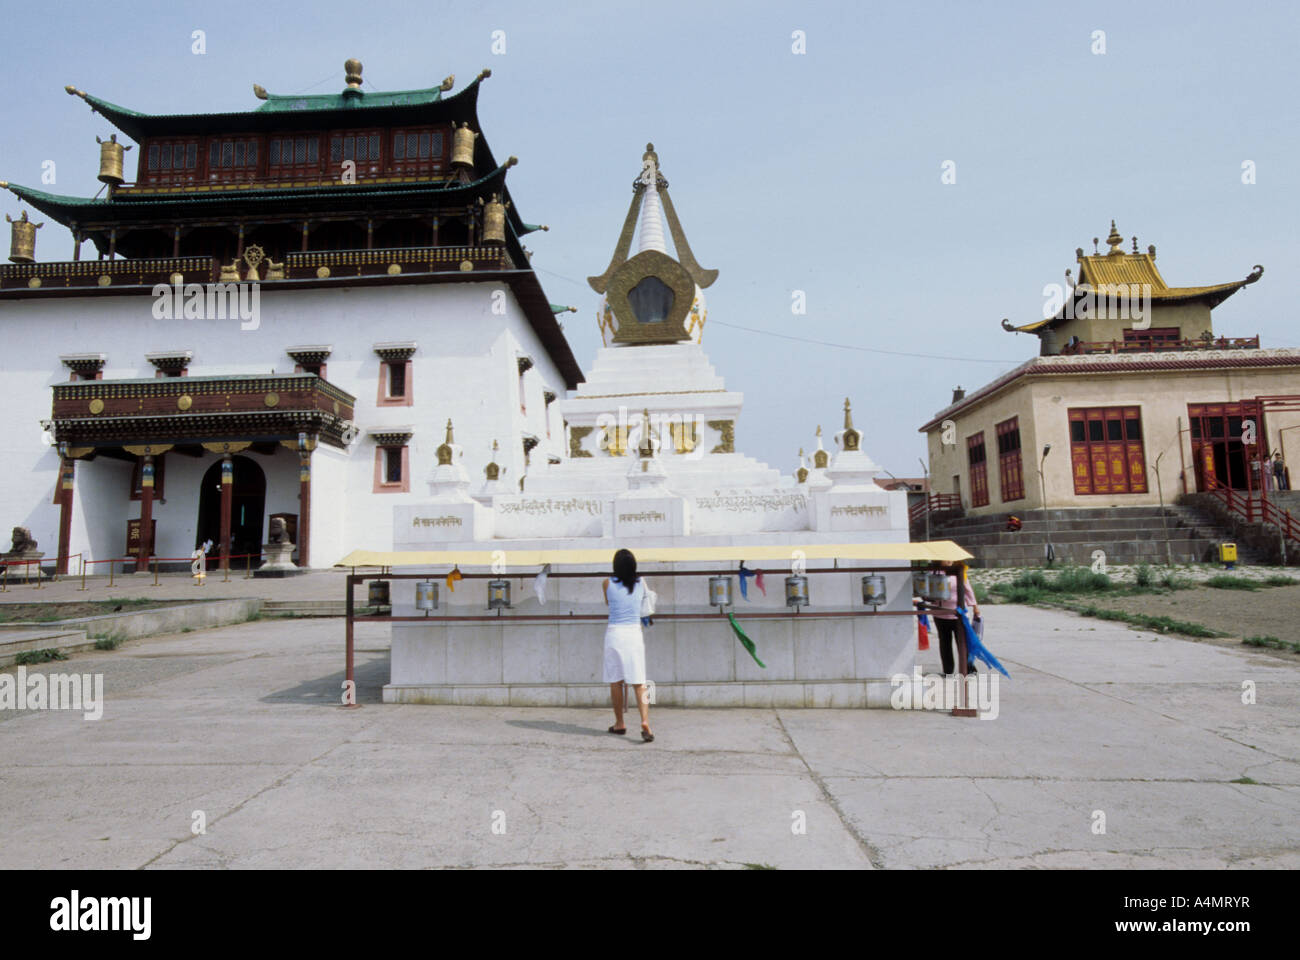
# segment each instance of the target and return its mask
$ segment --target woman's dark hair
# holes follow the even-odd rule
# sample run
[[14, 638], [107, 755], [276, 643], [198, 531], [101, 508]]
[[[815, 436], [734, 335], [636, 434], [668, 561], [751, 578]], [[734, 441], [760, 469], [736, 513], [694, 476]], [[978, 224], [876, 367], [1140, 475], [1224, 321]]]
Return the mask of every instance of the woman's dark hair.
[[629, 593], [633, 592], [637, 578], [635, 557], [629, 549], [619, 549], [614, 556], [613, 561], [614, 580], [624, 586]]

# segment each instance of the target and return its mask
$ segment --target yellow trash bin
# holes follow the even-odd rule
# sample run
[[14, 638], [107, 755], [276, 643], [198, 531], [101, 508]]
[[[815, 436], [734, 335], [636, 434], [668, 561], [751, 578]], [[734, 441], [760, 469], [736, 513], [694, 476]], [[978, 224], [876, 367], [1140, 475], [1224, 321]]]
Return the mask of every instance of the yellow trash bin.
[[1230, 542], [1219, 543], [1219, 557], [1221, 563], [1228, 564], [1234, 564], [1237, 560], [1237, 544]]

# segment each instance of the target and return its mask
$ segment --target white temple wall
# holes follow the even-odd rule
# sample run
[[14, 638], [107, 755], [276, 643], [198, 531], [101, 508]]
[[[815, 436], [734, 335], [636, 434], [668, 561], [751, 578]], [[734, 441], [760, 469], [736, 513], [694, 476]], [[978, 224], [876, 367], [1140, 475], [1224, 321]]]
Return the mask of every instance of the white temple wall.
[[[554, 412], [549, 440], [543, 390], [564, 394], [564, 381], [507, 286], [499, 283], [440, 284], [262, 292], [258, 328], [241, 331], [239, 320], [164, 320], [153, 318], [151, 295], [133, 295], [17, 301], [2, 308], [6, 348], [0, 355], [0, 373], [6, 385], [7, 421], [0, 448], [9, 469], [0, 473], [0, 527], [27, 526], [49, 558], [57, 552], [59, 509], [53, 501], [59, 459], [43, 437], [39, 422], [51, 418], [52, 386], [70, 379], [60, 354], [105, 353], [104, 379], [151, 378], [156, 372], [145, 355], [168, 350], [192, 351], [189, 376], [290, 373], [295, 367], [285, 348], [310, 344], [331, 345], [325, 379], [356, 396], [355, 421], [362, 431], [347, 453], [347, 465], [336, 493], [313, 512], [313, 565], [325, 567], [355, 547], [389, 548], [394, 504], [427, 498], [426, 481], [449, 416], [454, 420], [470, 476], [480, 480], [496, 437], [509, 480], [516, 485], [523, 470], [522, 431], [536, 435], [541, 442], [531, 455], [534, 466], [561, 452], [564, 432]], [[120, 554], [125, 544], [126, 519], [139, 516], [139, 502], [127, 499], [130, 465], [77, 462], [72, 553], [87, 549], [96, 560]], [[190, 553], [197, 514], [198, 461], [169, 453], [167, 502], [154, 504], [162, 554]], [[411, 425], [410, 494], [374, 494], [374, 445], [364, 432], [372, 427]], [[411, 406], [379, 406], [380, 363], [374, 343], [414, 340]], [[296, 462], [287, 449], [282, 456], [293, 473], [293, 503], [268, 501], [266, 512], [298, 512]], [[525, 374], [526, 413], [520, 411], [516, 355], [529, 354], [536, 365]], [[87, 488], [123, 471], [127, 479], [94, 490]], [[323, 447], [312, 457], [318, 471], [325, 457]], [[336, 538], [325, 529], [342, 526]]]

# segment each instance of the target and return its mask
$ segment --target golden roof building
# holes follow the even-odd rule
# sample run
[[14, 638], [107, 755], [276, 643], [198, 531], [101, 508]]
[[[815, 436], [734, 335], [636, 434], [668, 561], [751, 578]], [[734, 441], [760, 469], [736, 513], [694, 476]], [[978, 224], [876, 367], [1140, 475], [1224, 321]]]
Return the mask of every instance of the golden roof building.
[[[1066, 271], [1067, 282], [1041, 321], [1015, 326], [1003, 319], [1003, 329], [1040, 337], [1039, 355], [972, 392], [954, 391], [953, 402], [920, 426], [928, 441], [933, 495], [929, 507], [963, 511], [967, 518], [992, 519], [1039, 510], [1070, 511], [1043, 520], [1105, 520], [1102, 512], [1173, 504], [1181, 495], [1232, 489], [1250, 497], [1286, 501], [1274, 484], [1272, 460], [1290, 441], [1292, 453], [1300, 459], [1300, 349], [1262, 349], [1258, 336], [1228, 337], [1214, 333], [1211, 309], [1261, 277], [1264, 267], [1257, 266], [1242, 280], [1201, 286], [1170, 287], [1157, 268], [1155, 247], [1125, 253], [1122, 238], [1112, 221], [1107, 253], [1076, 251], [1078, 278]], [[1091, 554], [1082, 539], [1075, 550], [1064, 542], [1055, 543], [1054, 555], [1084, 562]], [[1202, 559], [1203, 547], [1188, 543], [1182, 559]], [[1153, 543], [1152, 559], [1165, 559], [1165, 547]], [[1119, 551], [1145, 557], [1140, 545]], [[1098, 546], [1106, 536], [1090, 532]]]

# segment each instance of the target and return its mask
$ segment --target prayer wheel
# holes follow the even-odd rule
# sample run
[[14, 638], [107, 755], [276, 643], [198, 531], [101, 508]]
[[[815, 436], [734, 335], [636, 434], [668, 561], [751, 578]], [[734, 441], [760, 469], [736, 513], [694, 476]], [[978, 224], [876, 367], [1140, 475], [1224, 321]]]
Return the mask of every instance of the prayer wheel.
[[785, 579], [785, 594], [787, 607], [801, 607], [809, 604], [809, 594], [807, 577], [800, 575], [793, 575]]
[[426, 616], [430, 611], [439, 608], [439, 591], [438, 584], [428, 581], [416, 583], [416, 608], [425, 612]]
[[863, 602], [874, 607], [886, 603], [887, 599], [886, 579], [883, 575], [876, 574], [864, 576], [862, 580], [862, 586]]
[[11, 223], [11, 249], [9, 260], [15, 263], [29, 263], [34, 262], [36, 231], [44, 223], [31, 223], [25, 210], [17, 220], [6, 215], [6, 219]]
[[484, 205], [482, 244], [503, 245], [506, 239], [505, 230], [506, 208], [497, 194], [493, 194], [491, 200]]
[[502, 609], [511, 607], [511, 585], [509, 581], [504, 579], [493, 579], [488, 582], [488, 609]]
[[924, 596], [932, 600], [945, 600], [950, 598], [950, 585], [948, 575], [942, 572], [931, 572], [926, 574], [926, 588]]
[[464, 124], [454, 129], [453, 137], [452, 166], [460, 166], [473, 167], [474, 161], [474, 148], [478, 134], [469, 128], [468, 124]]
[[124, 183], [124, 155], [127, 148], [116, 141], [115, 133], [109, 140], [98, 140], [100, 147], [100, 160], [98, 177], [99, 181], [107, 184], [120, 185]]
[[391, 605], [390, 592], [390, 582], [381, 580], [376, 580], [368, 582], [368, 605], [372, 607], [382, 607]]
[[709, 577], [709, 604], [716, 607], [724, 607], [732, 604], [732, 580], [730, 576], [719, 576]]

